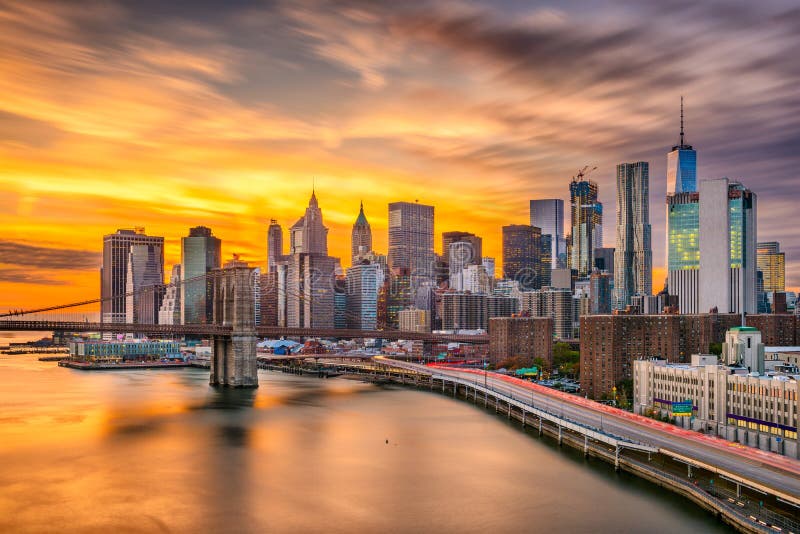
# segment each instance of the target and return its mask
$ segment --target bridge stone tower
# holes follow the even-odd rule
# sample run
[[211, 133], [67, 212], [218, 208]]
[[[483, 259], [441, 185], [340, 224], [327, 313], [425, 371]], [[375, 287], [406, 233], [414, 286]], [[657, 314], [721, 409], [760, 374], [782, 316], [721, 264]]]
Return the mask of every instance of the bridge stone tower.
[[235, 257], [223, 267], [209, 273], [213, 280], [213, 316], [215, 325], [233, 327], [230, 335], [214, 335], [213, 357], [211, 361], [210, 384], [230, 387], [253, 388], [258, 387], [256, 356], [256, 336], [254, 310], [254, 293], [253, 270]]

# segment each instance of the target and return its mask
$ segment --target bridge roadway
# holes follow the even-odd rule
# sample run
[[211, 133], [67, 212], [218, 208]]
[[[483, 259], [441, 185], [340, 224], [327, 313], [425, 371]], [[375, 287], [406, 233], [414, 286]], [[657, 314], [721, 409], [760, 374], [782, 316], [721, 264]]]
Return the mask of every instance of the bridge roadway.
[[507, 376], [470, 369], [458, 369], [450, 367], [432, 367], [380, 357], [375, 357], [376, 362], [433, 375], [442, 375], [469, 380], [478, 385], [486, 385], [509, 396], [528, 400], [532, 405], [562, 416], [582, 424], [595, 427], [614, 434], [658, 447], [661, 453], [686, 463], [715, 472], [735, 482], [762, 492], [767, 492], [800, 507], [800, 461], [667, 424], [589, 400]]
[[[13, 320], [0, 319], [0, 331], [49, 331], [135, 333], [154, 335], [231, 335], [232, 327], [212, 324], [196, 324], [174, 325], [150, 324], [106, 323], [70, 321]], [[489, 339], [487, 334], [475, 335], [423, 333], [394, 330], [323, 329], [258, 326], [255, 334], [260, 337], [308, 337], [354, 339], [358, 338], [419, 341], [435, 343], [443, 343], [454, 342], [479, 345], [488, 344]]]

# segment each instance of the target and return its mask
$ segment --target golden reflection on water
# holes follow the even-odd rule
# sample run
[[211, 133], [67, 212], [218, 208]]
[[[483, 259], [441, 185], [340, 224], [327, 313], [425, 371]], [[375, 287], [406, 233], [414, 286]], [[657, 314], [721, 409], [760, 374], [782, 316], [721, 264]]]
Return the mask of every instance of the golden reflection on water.
[[465, 532], [566, 531], [672, 532], [720, 529], [713, 518], [671, 495], [629, 477], [619, 477], [607, 466], [585, 462], [580, 454], [573, 455], [527, 436], [505, 421], [465, 403], [434, 394], [371, 385], [353, 381], [261, 373], [258, 390], [213, 389], [207, 385], [208, 373], [201, 370], [82, 372], [19, 357], [0, 360], [0, 532], [405, 532], [416, 531]]

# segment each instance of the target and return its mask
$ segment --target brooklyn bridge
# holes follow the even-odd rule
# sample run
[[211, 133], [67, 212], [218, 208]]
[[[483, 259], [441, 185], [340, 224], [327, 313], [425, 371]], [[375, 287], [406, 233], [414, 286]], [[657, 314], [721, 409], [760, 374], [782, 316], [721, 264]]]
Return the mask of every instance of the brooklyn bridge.
[[[103, 305], [104, 299], [92, 299], [78, 302], [0, 313], [0, 331], [37, 331], [90, 332], [120, 334], [137, 334], [155, 337], [188, 336], [208, 337], [214, 340], [210, 382], [215, 385], [238, 387], [257, 387], [256, 358], [256, 343], [258, 338], [278, 338], [282, 337], [303, 338], [370, 339], [420, 341], [426, 344], [447, 343], [488, 344], [488, 336], [484, 334], [474, 335], [386, 330], [374, 330], [269, 326], [257, 326], [255, 319], [255, 295], [252, 269], [242, 262], [232, 266], [214, 270], [204, 276], [185, 280], [180, 283], [193, 283], [207, 281], [212, 292], [212, 322], [202, 324], [154, 324], [130, 322], [112, 322], [89, 320], [89, 314], [83, 314], [83, 320], [75, 319], [82, 314], [75, 311]], [[115, 299], [135, 297], [135, 292], [110, 297]]]

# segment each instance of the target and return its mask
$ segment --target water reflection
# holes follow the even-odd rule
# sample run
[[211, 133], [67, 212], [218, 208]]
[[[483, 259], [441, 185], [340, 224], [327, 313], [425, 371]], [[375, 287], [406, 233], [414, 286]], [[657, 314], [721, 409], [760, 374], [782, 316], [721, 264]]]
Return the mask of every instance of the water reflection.
[[0, 532], [162, 531], [167, 532], [405, 532], [409, 531], [510, 532], [549, 531], [580, 532], [650, 532], [725, 531], [724, 527], [706, 513], [663, 490], [519, 432], [517, 426], [467, 403], [425, 392], [375, 386], [341, 379], [326, 380], [262, 372], [257, 391], [208, 387], [208, 373], [201, 370], [106, 373], [84, 373], [20, 358], [0, 365]]

